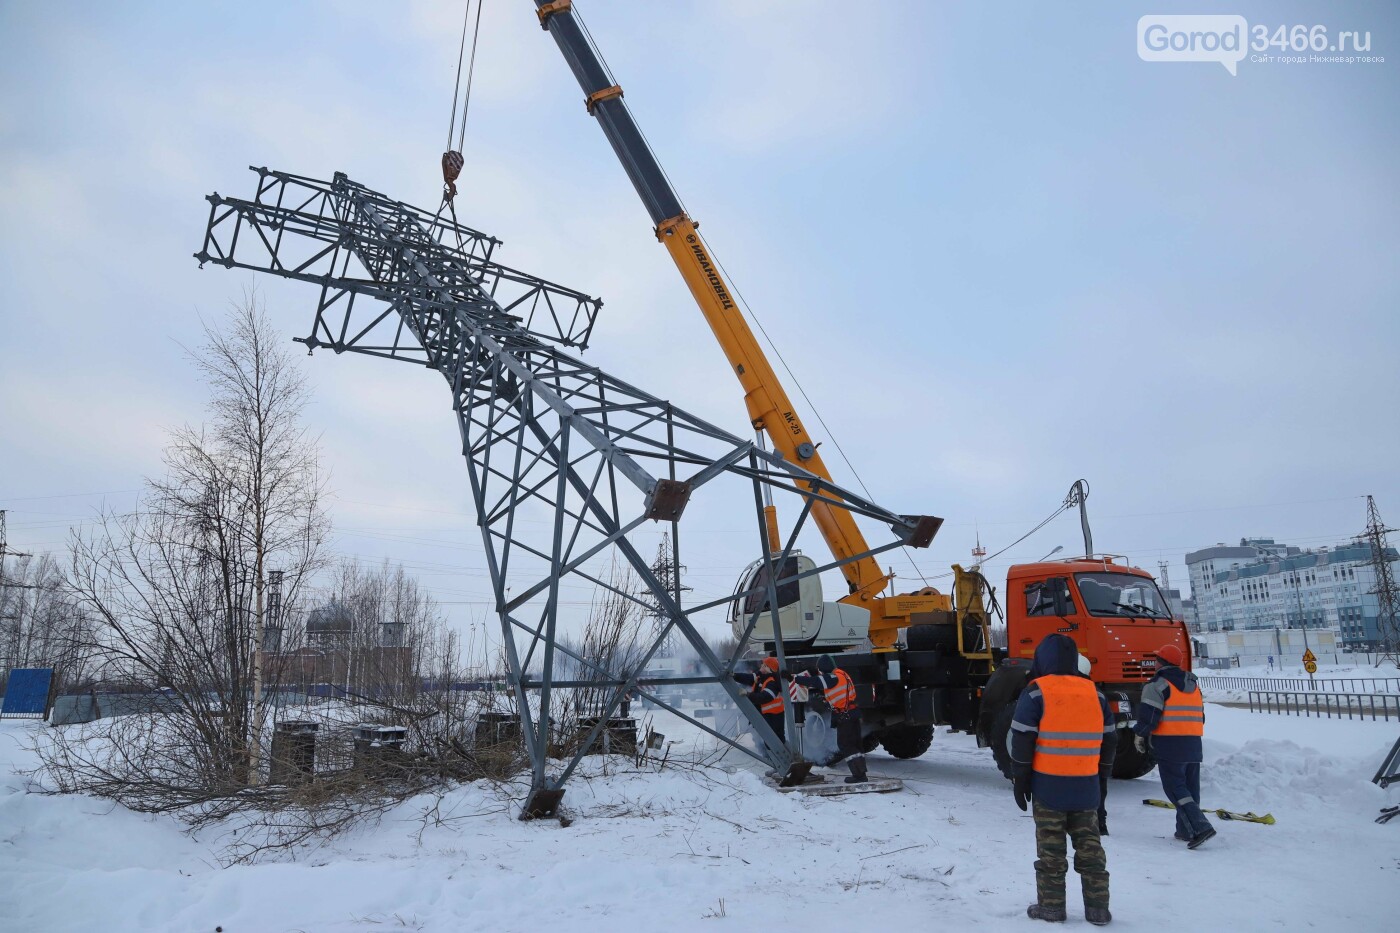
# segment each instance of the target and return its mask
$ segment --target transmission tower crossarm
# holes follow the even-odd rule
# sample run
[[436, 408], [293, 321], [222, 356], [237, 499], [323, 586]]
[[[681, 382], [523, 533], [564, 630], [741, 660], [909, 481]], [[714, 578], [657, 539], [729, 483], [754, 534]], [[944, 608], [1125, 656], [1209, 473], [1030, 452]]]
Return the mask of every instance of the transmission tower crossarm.
[[[542, 27], [552, 35], [584, 93], [587, 112], [597, 120], [649, 214], [659, 241], [665, 246], [742, 386], [747, 412], [753, 425], [766, 433], [776, 452], [809, 472], [829, 481], [832, 477], [802, 419], [757, 340], [713, 258], [626, 105], [619, 86], [598, 54], [569, 1], [535, 0]], [[812, 508], [812, 518], [841, 568], [852, 594], [847, 601], [868, 602], [885, 590], [890, 577], [873, 557], [852, 559], [871, 550], [851, 512], [820, 501]], [[942, 521], [929, 518], [908, 543], [916, 547], [927, 546]]]

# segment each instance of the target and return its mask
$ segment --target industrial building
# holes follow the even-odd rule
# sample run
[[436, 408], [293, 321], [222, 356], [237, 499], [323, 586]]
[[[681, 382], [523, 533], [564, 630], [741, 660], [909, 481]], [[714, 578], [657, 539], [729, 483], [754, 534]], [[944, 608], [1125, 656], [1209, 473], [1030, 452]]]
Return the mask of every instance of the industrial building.
[[[1338, 631], [1338, 641], [1345, 649], [1368, 650], [1382, 642], [1371, 547], [1362, 537], [1334, 547], [1305, 550], [1277, 542], [1270, 538], [1244, 538], [1237, 547], [1220, 544], [1185, 555], [1196, 609], [1196, 630], [1203, 633], [1274, 629], [1284, 630], [1301, 628]], [[1395, 561], [1400, 555], [1394, 548], [1386, 548], [1386, 560]]]

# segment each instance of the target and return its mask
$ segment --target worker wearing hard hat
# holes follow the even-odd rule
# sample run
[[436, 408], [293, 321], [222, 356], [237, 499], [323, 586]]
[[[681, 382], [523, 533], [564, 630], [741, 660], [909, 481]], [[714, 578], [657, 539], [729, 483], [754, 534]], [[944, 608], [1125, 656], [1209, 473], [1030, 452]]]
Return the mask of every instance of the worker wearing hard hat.
[[850, 676], [838, 666], [830, 655], [823, 654], [818, 660], [817, 672], [799, 672], [792, 678], [798, 685], [807, 688], [810, 695], [817, 696], [831, 711], [832, 724], [837, 734], [838, 753], [832, 764], [846, 759], [850, 773], [844, 783], [861, 784], [869, 782], [863, 746], [863, 727], [854, 684]]
[[1013, 769], [1013, 789], [1016, 803], [1023, 811], [1033, 798], [1037, 848], [1036, 872], [1037, 902], [1026, 909], [1030, 918], [1056, 922], [1067, 919], [1065, 885], [1068, 868], [1066, 834], [1075, 850], [1074, 866], [1080, 877], [1086, 920], [1099, 926], [1110, 922], [1107, 861], [1100, 839], [1097, 812], [1101, 802], [1100, 771], [1111, 767], [1116, 751], [1115, 719], [1106, 700], [1091, 681], [1079, 675], [1078, 650], [1072, 638], [1053, 632], [1036, 648], [1033, 667], [1039, 676], [1030, 682], [1017, 701], [1007, 741]]
[[1204, 722], [1203, 698], [1195, 674], [1183, 670], [1184, 656], [1179, 646], [1168, 644], [1156, 650], [1158, 669], [1154, 677], [1144, 686], [1136, 713], [1135, 743], [1139, 751], [1145, 752], [1150, 748], [1156, 759], [1163, 790], [1176, 809], [1176, 839], [1186, 841], [1189, 849], [1196, 849], [1216, 833], [1200, 807], [1200, 773], [1203, 756], [1202, 741]]
[[778, 663], [775, 657], [767, 657], [762, 660], [757, 670], [753, 673], [739, 672], [733, 674], [734, 681], [749, 689], [748, 698], [759, 710], [764, 719], [781, 741], [785, 741], [784, 706], [784, 690], [778, 676]]

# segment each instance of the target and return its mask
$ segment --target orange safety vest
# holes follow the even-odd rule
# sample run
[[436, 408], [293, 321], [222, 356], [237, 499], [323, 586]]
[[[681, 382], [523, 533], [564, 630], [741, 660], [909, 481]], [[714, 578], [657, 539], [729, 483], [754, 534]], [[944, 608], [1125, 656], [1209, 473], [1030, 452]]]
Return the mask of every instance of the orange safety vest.
[[856, 707], [856, 697], [854, 685], [850, 677], [842, 670], [838, 668], [832, 672], [835, 682], [832, 686], [824, 688], [824, 694], [827, 702], [833, 711], [838, 712], [848, 711]]
[[1103, 713], [1093, 681], [1076, 675], [1045, 675], [1033, 681], [1041, 691], [1044, 709], [1039, 725], [1032, 767], [1042, 774], [1062, 776], [1092, 776], [1098, 773], [1104, 726]]
[[1203, 698], [1198, 685], [1189, 693], [1181, 691], [1171, 686], [1161, 718], [1153, 730], [1153, 735], [1176, 736], [1194, 736], [1199, 737], [1203, 735], [1204, 719]]
[[[764, 715], [781, 713], [784, 708], [781, 686], [776, 686], [774, 698], [761, 703], [760, 710]], [[755, 683], [754, 692], [758, 694], [775, 684], [776, 678], [770, 677]]]

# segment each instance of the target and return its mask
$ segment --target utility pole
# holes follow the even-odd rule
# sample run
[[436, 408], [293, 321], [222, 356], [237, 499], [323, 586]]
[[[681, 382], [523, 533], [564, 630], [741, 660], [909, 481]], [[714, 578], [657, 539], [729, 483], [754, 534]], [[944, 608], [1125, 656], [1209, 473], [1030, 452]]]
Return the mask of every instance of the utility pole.
[[6, 556], [27, 557], [31, 557], [32, 554], [21, 552], [13, 552], [8, 550], [7, 537], [7, 527], [6, 522], [7, 510], [0, 509], [0, 571], [3, 571], [3, 561]]
[[1303, 613], [1303, 608], [1301, 600], [1300, 576], [1296, 566], [1293, 571], [1293, 580], [1299, 620], [1302, 627], [1305, 645], [1305, 651], [1310, 651], [1310, 648], [1307, 631], [1307, 623]]
[[1171, 603], [1169, 573], [1169, 562], [1165, 561], [1158, 561], [1161, 583], [1162, 595], [1166, 598], [1168, 610], [1172, 612], [1175, 618], [1175, 610]]
[[1376, 667], [1388, 659], [1400, 669], [1400, 624], [1397, 620], [1397, 607], [1400, 603], [1400, 597], [1391, 567], [1390, 551], [1386, 535], [1391, 529], [1387, 528], [1382, 521], [1372, 495], [1367, 495], [1367, 527], [1365, 535], [1371, 550], [1371, 562], [1375, 580], [1374, 588], [1369, 592], [1377, 596], [1378, 604], [1378, 614], [1377, 619], [1381, 643]]
[[[663, 581], [675, 600], [679, 601], [682, 593], [690, 591], [692, 588], [681, 583], [681, 577], [686, 568], [677, 561], [670, 534], [664, 532], [650, 571], [659, 579]], [[673, 636], [667, 635], [656, 655], [660, 657], [675, 657], [675, 642]], [[655, 631], [658, 635], [667, 626], [668, 616], [659, 607], [651, 613], [654, 620]]]
[[32, 557], [31, 553], [9, 551], [7, 541], [6, 510], [0, 508], [0, 588], [7, 587], [21, 589], [35, 588], [24, 583], [5, 583], [5, 568], [4, 561], [7, 556], [24, 557]]
[[1081, 478], [1073, 484], [1064, 501], [1064, 508], [1078, 507], [1082, 533], [1084, 538], [1085, 558], [1093, 558], [1092, 538], [1087, 515], [1086, 502], [1089, 492], [1089, 487], [1087, 481]]

